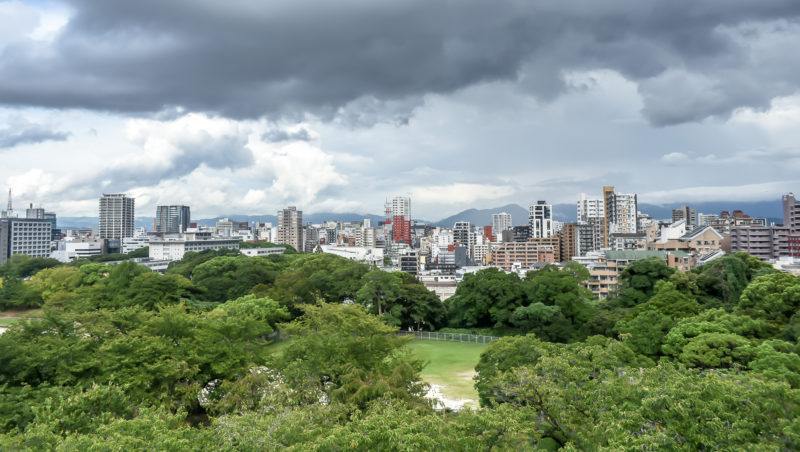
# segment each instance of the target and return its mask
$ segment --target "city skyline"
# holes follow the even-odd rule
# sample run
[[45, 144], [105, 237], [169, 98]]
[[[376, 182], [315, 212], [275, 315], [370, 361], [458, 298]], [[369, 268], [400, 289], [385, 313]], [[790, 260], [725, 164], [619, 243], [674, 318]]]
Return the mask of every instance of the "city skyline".
[[176, 2], [169, 5], [136, 2], [121, 10], [102, 2], [0, 2], [0, 187], [13, 187], [16, 201], [44, 205], [63, 216], [92, 216], [99, 193], [130, 193], [140, 212], [155, 211], [156, 205], [189, 204], [198, 219], [218, 214], [274, 212], [285, 205], [300, 205], [305, 211], [378, 213], [385, 197], [400, 194], [415, 198], [414, 217], [436, 219], [473, 207], [484, 208], [545, 199], [554, 204], [571, 203], [578, 192], [596, 196], [596, 187], [613, 184], [651, 204], [774, 200], [800, 186], [800, 94], [797, 77], [800, 3], [784, 0], [757, 2], [672, 2], [656, 6], [627, 0], [522, 6], [514, 2], [462, 2], [455, 8], [444, 3], [401, 1], [383, 5], [351, 2], [310, 6], [277, 2], [258, 9], [244, 3]]

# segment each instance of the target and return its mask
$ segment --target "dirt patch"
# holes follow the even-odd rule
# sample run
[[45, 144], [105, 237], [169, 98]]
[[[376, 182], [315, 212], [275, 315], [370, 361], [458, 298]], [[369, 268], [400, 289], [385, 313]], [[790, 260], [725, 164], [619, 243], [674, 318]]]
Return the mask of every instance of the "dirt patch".
[[450, 409], [456, 411], [460, 411], [466, 407], [469, 408], [476, 406], [476, 401], [473, 399], [453, 399], [446, 397], [442, 392], [444, 385], [430, 384], [430, 388], [426, 396], [429, 399], [434, 400], [434, 407], [438, 409]]

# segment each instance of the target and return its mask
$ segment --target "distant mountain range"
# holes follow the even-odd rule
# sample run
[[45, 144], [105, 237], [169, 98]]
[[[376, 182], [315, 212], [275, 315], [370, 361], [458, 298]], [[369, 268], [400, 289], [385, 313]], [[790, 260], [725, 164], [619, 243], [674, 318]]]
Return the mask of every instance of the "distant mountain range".
[[[690, 204], [698, 213], [717, 214], [724, 210], [732, 211], [738, 209], [753, 217], [764, 217], [780, 222], [782, 218], [782, 210], [781, 199], [773, 201], [749, 202], [728, 201], [706, 202]], [[479, 226], [492, 224], [492, 214], [503, 212], [511, 214], [513, 225], [525, 225], [528, 220], [528, 209], [517, 204], [509, 204], [504, 206], [487, 209], [469, 209], [435, 222], [427, 222], [434, 226], [451, 227], [458, 221], [466, 221]], [[327, 221], [342, 221], [346, 222], [361, 221], [368, 217], [375, 226], [385, 218], [381, 215], [349, 213], [323, 213], [304, 214], [303, 221], [317, 224]], [[255, 221], [277, 223], [277, 217], [273, 215], [231, 215], [212, 218], [192, 220], [202, 226], [213, 226], [221, 218], [228, 218], [234, 221], [251, 222]], [[672, 209], [680, 207], [681, 203], [658, 205], [641, 203], [638, 207], [640, 211], [649, 215], [655, 219], [671, 219]], [[62, 229], [73, 228], [92, 228], [97, 226], [97, 217], [58, 217], [58, 224]], [[554, 220], [565, 222], [576, 222], [576, 204], [557, 204], [552, 207]], [[135, 226], [142, 226], [152, 231], [154, 222], [154, 217], [136, 217]]]

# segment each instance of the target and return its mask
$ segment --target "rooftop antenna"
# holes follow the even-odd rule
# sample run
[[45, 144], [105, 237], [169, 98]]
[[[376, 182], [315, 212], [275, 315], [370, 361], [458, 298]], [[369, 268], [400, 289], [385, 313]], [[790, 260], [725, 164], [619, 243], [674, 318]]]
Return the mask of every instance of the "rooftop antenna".
[[12, 190], [10, 187], [8, 191], [8, 196], [7, 211], [10, 212], [12, 211]]

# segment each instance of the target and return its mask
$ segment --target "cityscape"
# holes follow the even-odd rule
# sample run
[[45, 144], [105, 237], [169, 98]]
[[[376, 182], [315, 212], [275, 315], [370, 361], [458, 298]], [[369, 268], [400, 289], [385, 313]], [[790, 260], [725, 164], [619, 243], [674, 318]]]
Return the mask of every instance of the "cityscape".
[[782, 197], [783, 223], [774, 223], [763, 217], [753, 217], [740, 210], [703, 213], [687, 205], [672, 210], [671, 218], [652, 218], [639, 210], [637, 193], [619, 193], [614, 186], [604, 186], [598, 197], [581, 193], [576, 203], [576, 222], [562, 222], [553, 219], [553, 205], [542, 199], [530, 204], [526, 218], [514, 218], [507, 211], [491, 214], [491, 224], [473, 224], [469, 221], [455, 221], [451, 227], [432, 226], [414, 219], [411, 196], [396, 196], [386, 200], [383, 220], [373, 225], [371, 218], [348, 222], [331, 220], [316, 224], [303, 221], [303, 212], [294, 205], [277, 211], [277, 223], [234, 221], [224, 217], [211, 226], [201, 226], [192, 221], [190, 205], [157, 205], [152, 227], [134, 226], [136, 216], [135, 199], [125, 194], [103, 194], [99, 200], [97, 228], [60, 230], [56, 214], [31, 204], [23, 212], [13, 210], [10, 189], [7, 209], [0, 213], [0, 265], [15, 254], [53, 258], [65, 263], [102, 254], [127, 254], [146, 248], [148, 256], [135, 259], [152, 270], [163, 272], [171, 262], [183, 259], [186, 253], [233, 248], [250, 257], [282, 254], [287, 248], [261, 245], [286, 245], [301, 253], [329, 253], [389, 271], [403, 271], [415, 276], [443, 301], [454, 294], [463, 276], [491, 266], [523, 276], [529, 271], [574, 260], [587, 268], [591, 276], [585, 284], [600, 300], [617, 293], [617, 279], [628, 263], [654, 257], [662, 259], [672, 268], [688, 271], [731, 253], [743, 252], [770, 263], [778, 269], [800, 274], [800, 221], [800, 203], [791, 192]]
[[488, 0], [233, 0], [0, 0], [0, 451], [197, 452], [487, 452], [800, 451], [800, 0]]

